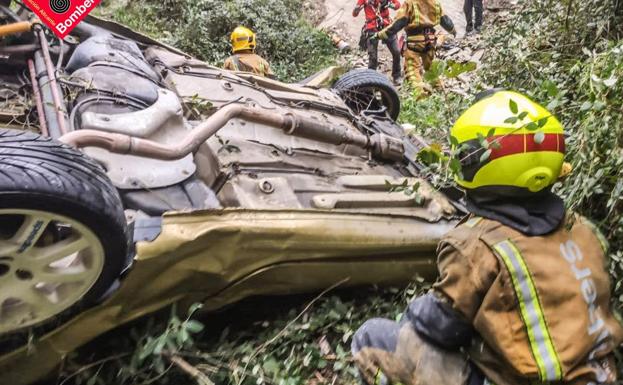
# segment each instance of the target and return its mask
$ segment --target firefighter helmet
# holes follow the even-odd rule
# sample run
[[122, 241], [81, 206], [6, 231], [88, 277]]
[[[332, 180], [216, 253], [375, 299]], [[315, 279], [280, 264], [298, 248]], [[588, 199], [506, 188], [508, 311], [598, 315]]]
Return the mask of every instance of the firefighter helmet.
[[245, 27], [240, 26], [235, 28], [231, 35], [231, 39], [232, 51], [235, 53], [240, 51], [251, 50], [255, 50], [256, 46], [256, 36], [254, 32], [249, 29]]
[[460, 116], [451, 131], [453, 146], [459, 146], [462, 174], [456, 177], [457, 183], [464, 188], [472, 190], [481, 188], [513, 194], [523, 192], [535, 193], [552, 185], [560, 175], [565, 153], [564, 130], [560, 122], [543, 107], [521, 94], [509, 91], [495, 91], [477, 102]]

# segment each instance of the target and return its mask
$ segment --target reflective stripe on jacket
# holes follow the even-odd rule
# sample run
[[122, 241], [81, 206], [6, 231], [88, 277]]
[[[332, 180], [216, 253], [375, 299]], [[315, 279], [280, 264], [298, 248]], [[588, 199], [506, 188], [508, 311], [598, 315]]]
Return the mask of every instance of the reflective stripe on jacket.
[[442, 7], [439, 0], [406, 0], [396, 14], [396, 20], [403, 17], [408, 19], [406, 30], [408, 34], [415, 30], [420, 30], [424, 28], [432, 28], [440, 24], [441, 18], [443, 15]]
[[582, 217], [572, 216], [559, 230], [545, 236], [529, 237], [498, 222], [480, 218], [473, 218], [456, 228], [443, 239], [438, 249], [440, 277], [434, 288], [435, 294], [447, 299], [451, 306], [474, 327], [477, 336], [468, 350], [472, 361], [497, 385], [529, 385], [546, 382], [572, 384], [608, 383], [617, 379], [612, 352], [623, 340], [623, 329], [610, 308], [610, 282], [606, 268], [603, 238]]

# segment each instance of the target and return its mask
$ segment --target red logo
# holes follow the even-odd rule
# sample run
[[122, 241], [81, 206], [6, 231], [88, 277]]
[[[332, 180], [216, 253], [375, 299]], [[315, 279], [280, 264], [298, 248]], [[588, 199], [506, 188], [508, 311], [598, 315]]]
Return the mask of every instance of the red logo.
[[63, 38], [73, 30], [100, 2], [102, 0], [24, 0], [25, 4], [39, 17], [41, 21], [50, 27], [57, 36]]

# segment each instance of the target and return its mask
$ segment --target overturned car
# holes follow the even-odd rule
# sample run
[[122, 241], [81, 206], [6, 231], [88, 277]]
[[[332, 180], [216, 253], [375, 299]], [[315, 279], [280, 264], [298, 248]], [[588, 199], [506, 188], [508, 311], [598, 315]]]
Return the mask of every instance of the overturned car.
[[[175, 303], [203, 302], [206, 310], [216, 309], [251, 295], [276, 295], [319, 290], [345, 280], [345, 286], [406, 283], [417, 274], [428, 277], [435, 273], [434, 252], [438, 239], [454, 225], [461, 207], [418, 177], [420, 166], [414, 161], [423, 141], [406, 134], [395, 121], [399, 111], [398, 95], [385, 77], [370, 70], [354, 70], [342, 76], [329, 88], [324, 86], [335, 74], [329, 69], [298, 84], [287, 84], [247, 74], [223, 71], [115, 23], [89, 17], [62, 41], [40, 25], [30, 23], [31, 14], [24, 6], [0, 7], [0, 217], [0, 366], [2, 383], [21, 384], [38, 380], [56, 368], [66, 354], [112, 328]], [[420, 185], [416, 195], [389, 191], [388, 185]]]

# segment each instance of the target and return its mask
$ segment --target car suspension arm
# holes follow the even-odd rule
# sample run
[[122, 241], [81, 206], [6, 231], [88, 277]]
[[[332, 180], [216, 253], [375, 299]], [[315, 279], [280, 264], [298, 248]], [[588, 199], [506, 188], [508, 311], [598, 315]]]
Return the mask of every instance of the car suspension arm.
[[173, 160], [180, 159], [195, 151], [207, 140], [233, 119], [240, 119], [270, 126], [283, 130], [287, 134], [337, 145], [348, 144], [369, 150], [374, 154], [384, 159], [402, 160], [404, 155], [404, 148], [401, 140], [382, 134], [377, 134], [370, 137], [344, 127], [327, 125], [318, 120], [300, 116], [290, 113], [281, 113], [271, 112], [258, 108], [239, 105], [229, 105], [220, 109], [193, 130], [175, 146], [164, 145], [155, 141], [119, 134], [86, 129], [71, 132], [62, 136], [59, 140], [75, 147], [99, 147], [115, 153], [128, 154], [164, 160]]

